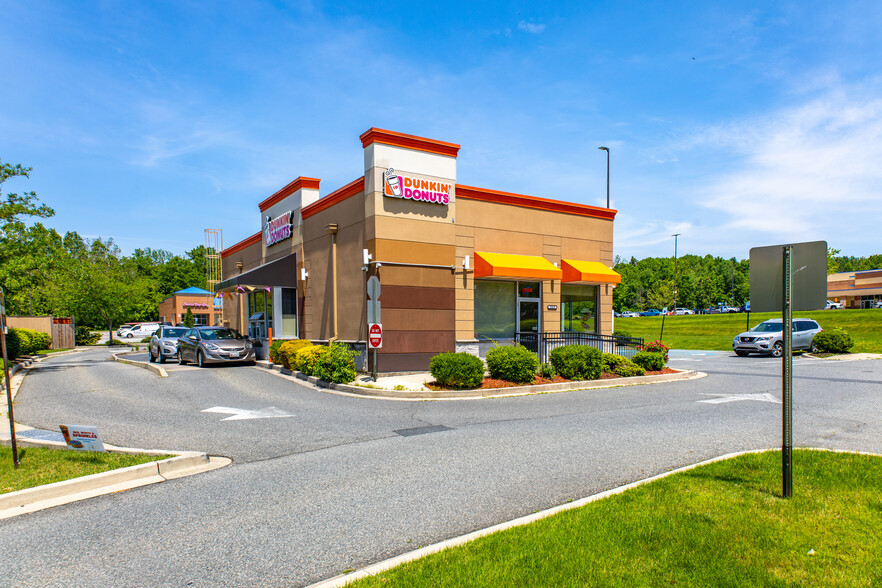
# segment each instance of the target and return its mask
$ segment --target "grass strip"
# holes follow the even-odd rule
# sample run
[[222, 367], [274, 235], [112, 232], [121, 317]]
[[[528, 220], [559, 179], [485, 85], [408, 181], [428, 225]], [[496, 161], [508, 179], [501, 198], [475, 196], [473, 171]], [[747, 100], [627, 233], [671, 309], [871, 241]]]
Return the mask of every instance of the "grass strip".
[[[749, 313], [749, 324], [747, 313], [703, 315], [664, 316], [664, 342], [674, 349], [731, 350], [733, 337], [768, 319], [782, 317], [779, 313]], [[852, 353], [882, 353], [882, 309], [848, 309], [821, 311], [795, 312], [793, 317], [815, 319], [823, 329], [841, 328], [850, 333], [855, 342]], [[615, 332], [622, 332], [634, 337], [642, 337], [647, 342], [659, 339], [661, 333], [662, 317], [636, 317], [632, 318], [614, 318]]]
[[794, 453], [794, 487], [792, 499], [781, 498], [781, 452], [749, 454], [682, 472], [608, 498], [526, 525], [484, 537], [465, 545], [454, 547], [350, 585], [361, 587], [386, 586], [428, 587], [491, 586], [826, 586], [858, 587], [882, 585], [882, 457], [797, 449]]
[[0, 494], [24, 489], [131, 466], [166, 459], [172, 455], [154, 455], [92, 452], [26, 447], [18, 447], [20, 465], [17, 469], [13, 467], [11, 447], [0, 447]]

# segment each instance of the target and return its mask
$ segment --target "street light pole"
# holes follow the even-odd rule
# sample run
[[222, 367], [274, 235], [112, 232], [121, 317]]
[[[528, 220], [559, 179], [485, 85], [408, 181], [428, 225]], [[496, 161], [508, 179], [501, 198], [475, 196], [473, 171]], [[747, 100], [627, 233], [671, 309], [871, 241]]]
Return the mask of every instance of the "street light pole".
[[674, 269], [674, 311], [676, 311], [677, 291], [677, 239], [680, 234], [671, 235], [675, 238], [675, 246]]
[[609, 168], [610, 162], [610, 152], [608, 147], [602, 146], [597, 148], [600, 150], [604, 150], [607, 155], [607, 180], [606, 207], [608, 210], [610, 202], [609, 192], [610, 166]]

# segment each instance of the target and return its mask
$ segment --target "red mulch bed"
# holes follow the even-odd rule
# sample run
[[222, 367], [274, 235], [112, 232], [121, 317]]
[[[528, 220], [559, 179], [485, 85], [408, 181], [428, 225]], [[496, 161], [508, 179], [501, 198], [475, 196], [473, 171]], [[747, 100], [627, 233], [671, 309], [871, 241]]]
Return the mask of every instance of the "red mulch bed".
[[[496, 379], [485, 377], [481, 385], [478, 389], [489, 389], [513, 387], [527, 385]], [[546, 378], [536, 375], [531, 385], [537, 385], [553, 383], [561, 383], [570, 381], [560, 376], [556, 376], [552, 379]], [[659, 371], [647, 371], [645, 375], [653, 375], [672, 374], [677, 373], [677, 371], [667, 367]], [[622, 379], [617, 374], [603, 372], [600, 378], [601, 380]], [[436, 382], [431, 382], [424, 384], [431, 390], [447, 390], [450, 388], [444, 388]]]

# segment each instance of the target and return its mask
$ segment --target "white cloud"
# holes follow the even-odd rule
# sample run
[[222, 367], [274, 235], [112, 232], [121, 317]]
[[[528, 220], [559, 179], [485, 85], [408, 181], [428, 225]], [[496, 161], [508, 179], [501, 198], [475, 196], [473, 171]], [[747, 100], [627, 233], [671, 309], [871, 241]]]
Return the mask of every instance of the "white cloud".
[[723, 228], [761, 232], [783, 239], [796, 239], [822, 233], [835, 237], [858, 229], [865, 224], [867, 215], [877, 217], [882, 210], [882, 101], [870, 88], [839, 85], [800, 105], [781, 110], [770, 115], [711, 128], [694, 138], [693, 148], [710, 146], [732, 149], [740, 161], [731, 169], [717, 175], [696, 193], [696, 201], [706, 207], [727, 213], [729, 219]]
[[538, 24], [532, 23], [525, 21], [520, 21], [518, 24], [518, 29], [532, 34], [540, 34], [544, 32], [546, 25], [544, 24]]

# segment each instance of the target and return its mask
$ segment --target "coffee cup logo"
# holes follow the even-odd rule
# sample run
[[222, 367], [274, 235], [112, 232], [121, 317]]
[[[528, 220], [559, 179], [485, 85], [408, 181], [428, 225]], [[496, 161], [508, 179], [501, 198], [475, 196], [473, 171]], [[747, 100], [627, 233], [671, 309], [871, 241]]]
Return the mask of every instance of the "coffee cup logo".
[[387, 193], [392, 192], [390, 193], [396, 197], [401, 197], [401, 188], [399, 176], [395, 174], [394, 168], [388, 168], [384, 174], [384, 178], [387, 186]]

